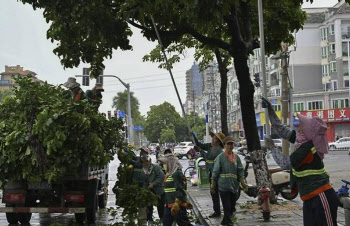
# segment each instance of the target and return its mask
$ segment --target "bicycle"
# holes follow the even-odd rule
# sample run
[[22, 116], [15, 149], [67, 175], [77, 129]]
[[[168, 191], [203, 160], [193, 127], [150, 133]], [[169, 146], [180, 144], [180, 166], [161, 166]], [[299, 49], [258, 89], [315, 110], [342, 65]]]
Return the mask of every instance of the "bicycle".
[[192, 176], [196, 174], [197, 173], [196, 171], [195, 164], [195, 160], [191, 160], [193, 159], [189, 160], [189, 165], [184, 171], [184, 175], [189, 181], [192, 177]]

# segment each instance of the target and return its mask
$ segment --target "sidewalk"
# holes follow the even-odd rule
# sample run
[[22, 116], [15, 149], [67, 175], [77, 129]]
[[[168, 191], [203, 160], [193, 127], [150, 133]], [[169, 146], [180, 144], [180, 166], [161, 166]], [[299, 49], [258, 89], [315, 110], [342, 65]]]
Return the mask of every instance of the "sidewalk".
[[[284, 200], [280, 200], [277, 202], [281, 205], [273, 205], [273, 210], [271, 213], [271, 220], [268, 222], [264, 222], [261, 211], [256, 203], [257, 203], [257, 198], [248, 197], [243, 191], [236, 205], [236, 215], [234, 225], [245, 226], [261, 226], [265, 225], [294, 226], [303, 226], [302, 211], [302, 206], [298, 205], [292, 201]], [[212, 206], [212, 202], [209, 188], [199, 188], [195, 186], [188, 186], [187, 190], [189, 201], [193, 204], [195, 213], [203, 225], [215, 226], [219, 226], [222, 218], [211, 218], [207, 217], [213, 212]], [[338, 226], [345, 226], [344, 210], [341, 208], [338, 209]]]

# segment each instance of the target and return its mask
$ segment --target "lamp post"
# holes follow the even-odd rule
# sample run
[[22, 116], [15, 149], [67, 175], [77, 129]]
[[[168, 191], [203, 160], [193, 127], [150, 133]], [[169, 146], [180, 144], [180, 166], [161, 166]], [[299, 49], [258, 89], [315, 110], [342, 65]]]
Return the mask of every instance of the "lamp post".
[[[114, 75], [100, 75], [100, 77], [112, 77], [116, 78], [124, 85], [127, 90], [127, 104], [128, 118], [127, 122], [128, 132], [128, 141], [129, 143], [133, 143], [133, 128], [132, 124], [131, 109], [131, 105], [130, 88], [130, 84], [128, 83], [123, 82], [120, 78]], [[87, 75], [85, 75], [75, 75], [75, 77], [83, 77]]]

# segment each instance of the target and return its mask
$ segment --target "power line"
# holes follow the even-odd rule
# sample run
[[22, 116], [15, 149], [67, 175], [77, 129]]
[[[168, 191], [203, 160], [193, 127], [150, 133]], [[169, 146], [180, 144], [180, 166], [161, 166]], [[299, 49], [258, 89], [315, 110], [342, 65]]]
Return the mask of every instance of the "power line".
[[[123, 81], [126, 80], [132, 80], [140, 78], [151, 77], [153, 77], [161, 75], [168, 75], [168, 73], [158, 73], [160, 74], [155, 74], [147, 75], [136, 77], [131, 78], [123, 79]], [[187, 70], [183, 70], [181, 71], [173, 72], [176, 73], [185, 72]]]
[[[157, 88], [170, 87], [174, 85], [164, 85], [162, 86], [157, 86], [147, 87], [139, 88], [131, 89], [131, 91], [136, 90], [141, 90], [146, 89]], [[108, 92], [103, 92], [106, 93], [114, 93], [117, 91], [110, 91]], [[179, 85], [186, 85], [186, 83], [179, 83], [181, 84], [176, 84]]]
[[[164, 80], [169, 80], [169, 78], [161, 78], [161, 79], [145, 80], [138, 81], [134, 82], [130, 82], [130, 84], [142, 83], [147, 82], [154, 82]], [[108, 86], [121, 85], [120, 83], [109, 83], [103, 86]], [[186, 78], [183, 76], [176, 76], [178, 77], [173, 77], [176, 78]]]

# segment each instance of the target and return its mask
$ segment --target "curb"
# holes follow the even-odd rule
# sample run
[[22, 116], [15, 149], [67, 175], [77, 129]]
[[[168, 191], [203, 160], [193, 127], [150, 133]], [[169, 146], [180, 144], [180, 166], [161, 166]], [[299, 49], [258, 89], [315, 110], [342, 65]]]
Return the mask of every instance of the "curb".
[[199, 210], [197, 206], [197, 204], [188, 192], [186, 190], [186, 192], [188, 199], [193, 206], [193, 211], [196, 216], [199, 220], [202, 225], [206, 226], [210, 226], [205, 219]]

